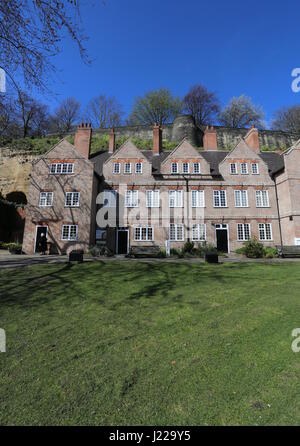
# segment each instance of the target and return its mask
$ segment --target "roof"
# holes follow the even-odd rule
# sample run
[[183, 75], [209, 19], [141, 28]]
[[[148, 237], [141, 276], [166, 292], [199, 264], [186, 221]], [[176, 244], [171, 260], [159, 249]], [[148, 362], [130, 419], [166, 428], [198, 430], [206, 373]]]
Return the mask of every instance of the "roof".
[[[212, 176], [220, 176], [219, 167], [220, 162], [228, 155], [228, 151], [213, 150], [205, 151], [202, 150], [200, 153], [206, 161], [210, 164], [211, 172]], [[269, 171], [271, 175], [284, 168], [284, 161], [282, 155], [274, 152], [262, 152], [258, 154], [268, 166]], [[152, 164], [152, 170], [154, 175], [160, 173], [160, 165], [169, 155], [171, 153], [166, 151], [154, 156], [152, 150], [140, 150], [143, 154]], [[104, 162], [108, 160], [112, 154], [105, 150], [91, 155], [90, 160], [95, 163], [95, 171], [100, 175], [102, 175], [103, 166]]]

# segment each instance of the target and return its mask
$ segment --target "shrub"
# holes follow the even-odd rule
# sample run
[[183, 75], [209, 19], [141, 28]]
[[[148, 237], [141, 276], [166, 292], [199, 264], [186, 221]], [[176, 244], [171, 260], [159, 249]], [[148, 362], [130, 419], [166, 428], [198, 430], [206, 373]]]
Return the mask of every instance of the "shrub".
[[182, 251], [184, 252], [182, 253], [192, 253], [194, 249], [194, 243], [189, 241], [185, 242], [184, 246]]
[[267, 258], [273, 258], [278, 257], [278, 253], [276, 248], [274, 247], [265, 247], [264, 250], [264, 256]]
[[179, 254], [179, 250], [175, 248], [171, 248], [170, 251], [170, 256], [178, 256]]
[[22, 245], [18, 243], [9, 243], [8, 245], [8, 249], [11, 254], [21, 254], [22, 252]]
[[214, 244], [210, 243], [206, 244], [205, 244], [203, 248], [204, 252], [204, 254], [215, 254], [217, 253], [217, 249]]
[[96, 246], [93, 246], [89, 248], [89, 254], [93, 256], [93, 257], [97, 257], [100, 256], [100, 248]]
[[264, 248], [263, 244], [259, 242], [256, 238], [252, 238], [244, 243], [244, 254], [249, 258], [263, 258], [264, 256]]
[[166, 250], [164, 249], [160, 249], [159, 253], [157, 255], [158, 258], [166, 258]]

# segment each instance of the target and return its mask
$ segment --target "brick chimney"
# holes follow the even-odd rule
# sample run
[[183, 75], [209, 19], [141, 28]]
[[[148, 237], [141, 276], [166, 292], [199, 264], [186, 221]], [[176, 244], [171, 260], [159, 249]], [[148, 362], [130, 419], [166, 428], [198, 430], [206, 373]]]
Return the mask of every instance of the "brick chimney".
[[162, 129], [160, 125], [156, 123], [153, 128], [153, 155], [158, 155], [161, 153], [162, 149]]
[[217, 150], [217, 138], [216, 131], [213, 126], [209, 127], [210, 126], [207, 126], [204, 133], [203, 140], [203, 144], [204, 150]]
[[253, 124], [251, 128], [248, 132], [244, 138], [245, 141], [248, 146], [257, 153], [261, 152], [260, 151], [259, 142], [259, 138], [258, 131]]
[[89, 123], [83, 123], [79, 124], [76, 130], [74, 141], [74, 145], [77, 151], [81, 153], [84, 157], [88, 159], [89, 157], [91, 143], [92, 131], [91, 124]]
[[109, 153], [113, 153], [115, 148], [115, 137], [114, 128], [112, 128], [110, 133], [109, 140]]

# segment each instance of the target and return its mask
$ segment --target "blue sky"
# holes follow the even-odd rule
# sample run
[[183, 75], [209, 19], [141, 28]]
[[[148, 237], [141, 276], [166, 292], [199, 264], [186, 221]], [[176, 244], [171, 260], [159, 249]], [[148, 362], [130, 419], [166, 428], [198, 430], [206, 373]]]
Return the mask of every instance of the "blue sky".
[[[300, 10], [299, 3], [293, 0], [287, 0], [283, 2], [264, 0], [247, 2], [232, 0], [227, 1], [165, 0], [105, 0], [105, 5], [99, 0], [85, 0], [82, 4], [82, 22], [89, 38], [87, 46], [92, 63], [89, 67], [82, 62], [76, 47], [68, 37], [64, 42], [62, 53], [53, 60], [58, 70], [56, 83], [52, 88], [59, 94], [58, 99], [70, 96], [76, 97], [85, 107], [89, 99], [101, 93], [115, 96], [123, 105], [125, 112], [129, 112], [134, 98], [152, 89], [167, 87], [176, 95], [183, 96], [192, 84], [202, 83], [217, 93], [223, 105], [233, 96], [244, 94], [249, 95], [255, 103], [263, 106], [268, 122], [274, 110], [280, 106], [300, 103], [300, 95], [291, 91], [291, 70], [300, 66], [300, 47], [299, 28]], [[56, 99], [46, 98], [53, 108], [57, 105]]]

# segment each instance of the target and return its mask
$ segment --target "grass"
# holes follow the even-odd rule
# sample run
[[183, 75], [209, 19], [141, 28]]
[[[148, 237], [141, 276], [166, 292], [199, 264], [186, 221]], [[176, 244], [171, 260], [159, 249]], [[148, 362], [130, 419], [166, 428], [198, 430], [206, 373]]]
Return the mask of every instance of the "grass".
[[70, 266], [66, 264], [36, 266], [14, 270], [0, 271], [0, 326], [6, 330], [7, 342], [7, 353], [0, 353], [0, 425], [7, 425], [80, 425], [84, 424], [115, 425], [186, 425], [247, 425], [300, 424], [300, 356], [291, 350], [291, 331], [300, 325], [300, 269], [298, 263], [264, 264], [252, 263], [215, 265], [176, 263], [155, 263], [102, 261]]

